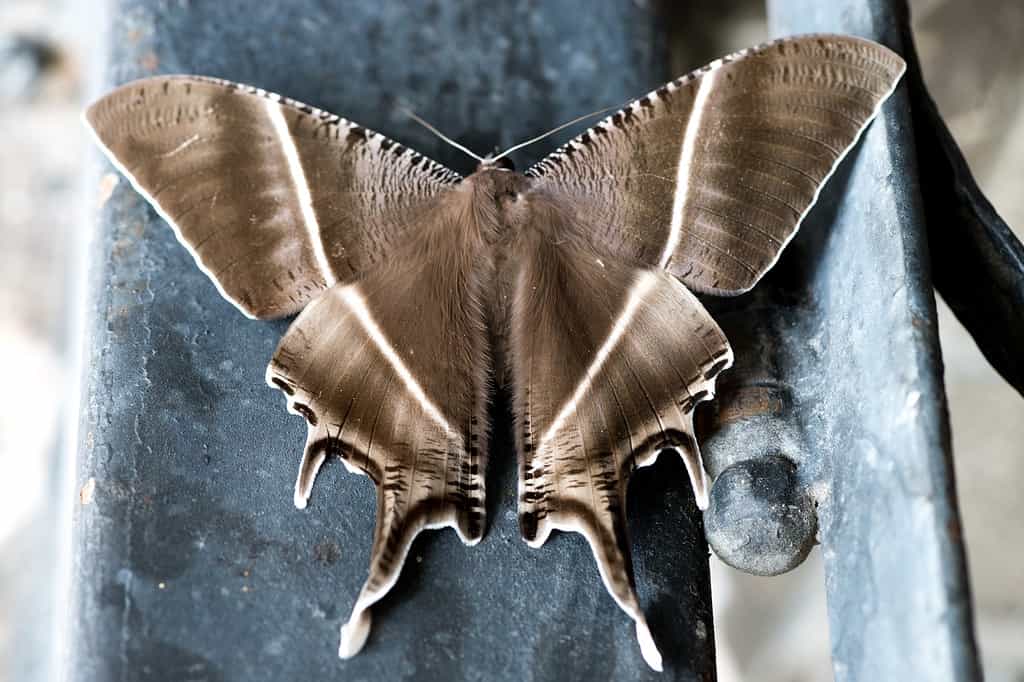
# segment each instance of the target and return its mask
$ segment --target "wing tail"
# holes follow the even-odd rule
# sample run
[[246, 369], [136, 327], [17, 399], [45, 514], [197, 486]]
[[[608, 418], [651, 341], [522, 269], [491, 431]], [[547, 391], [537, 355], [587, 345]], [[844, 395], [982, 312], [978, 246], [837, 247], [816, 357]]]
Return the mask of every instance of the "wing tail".
[[357, 598], [349, 621], [342, 627], [340, 635], [339, 656], [347, 659], [359, 652], [368, 637], [371, 620], [370, 608], [390, 591], [397, 581], [412, 544], [418, 534], [424, 529], [453, 527], [466, 545], [478, 544], [482, 537], [482, 527], [475, 531], [476, 535], [468, 534], [467, 513], [445, 503], [444, 496], [414, 480], [411, 485], [404, 480], [403, 471], [392, 469], [386, 473], [387, 479], [380, 483], [377, 496], [377, 519], [370, 556], [368, 576]]
[[[661, 656], [654, 642], [636, 594], [625, 510], [628, 475], [616, 476], [606, 472], [603, 482], [596, 482], [592, 487], [570, 482], [565, 491], [549, 492], [543, 501], [538, 501], [537, 486], [532, 492], [525, 487], [521, 493], [520, 523], [524, 538], [531, 547], [538, 548], [546, 542], [552, 530], [579, 532], [588, 542], [605, 588], [622, 610], [634, 621], [643, 657], [653, 669], [660, 671], [662, 666]], [[590, 470], [586, 475], [592, 479], [594, 466], [613, 460], [615, 456], [607, 456], [598, 461], [585, 464]]]
[[585, 507], [576, 509], [568, 522], [561, 526], [560, 530], [572, 530], [582, 534], [590, 546], [605, 588], [624, 612], [633, 619], [642, 655], [651, 668], [660, 672], [662, 668], [662, 657], [655, 643], [636, 595], [625, 511], [625, 496], [621, 495], [606, 513], [596, 513]]
[[294, 492], [294, 503], [297, 509], [306, 509], [315, 480], [331, 449], [329, 439], [322, 437], [320, 433], [310, 426], [309, 433], [296, 480]]

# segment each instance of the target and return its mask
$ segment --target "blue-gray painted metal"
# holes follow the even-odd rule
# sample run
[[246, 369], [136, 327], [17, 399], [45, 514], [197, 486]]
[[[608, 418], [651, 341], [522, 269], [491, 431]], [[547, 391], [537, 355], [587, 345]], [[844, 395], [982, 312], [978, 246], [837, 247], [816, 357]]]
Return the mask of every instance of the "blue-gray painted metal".
[[[92, 501], [77, 510], [71, 667], [72, 680], [499, 679], [713, 679], [713, 653], [706, 548], [684, 469], [670, 459], [634, 480], [631, 514], [640, 595], [669, 670], [661, 677], [646, 669], [630, 623], [605, 592], [586, 545], [578, 535], [557, 536], [540, 551], [521, 542], [515, 516], [515, 462], [508, 421], [498, 422], [489, 485], [490, 529], [480, 547], [464, 548], [452, 532], [430, 533], [415, 544], [397, 589], [375, 610], [375, 627], [365, 651], [346, 663], [336, 656], [338, 631], [365, 577], [375, 509], [371, 483], [330, 465], [319, 476], [309, 510], [292, 507], [292, 486], [306, 429], [301, 420], [285, 413], [281, 396], [263, 383], [264, 368], [287, 324], [245, 321], [217, 292], [154, 212], [123, 181], [103, 209], [94, 248], [78, 481], [96, 480]], [[402, 103], [480, 153], [529, 137], [569, 118], [645, 92], [669, 78], [658, 16], [639, 4], [600, 0], [581, 7], [551, 0], [500, 3], [448, 2], [366, 3], [119, 0], [113, 4], [107, 88], [152, 73], [193, 72], [251, 83], [342, 114], [465, 171], [474, 165], [397, 113]], [[554, 146], [555, 140], [517, 155], [520, 167]]]

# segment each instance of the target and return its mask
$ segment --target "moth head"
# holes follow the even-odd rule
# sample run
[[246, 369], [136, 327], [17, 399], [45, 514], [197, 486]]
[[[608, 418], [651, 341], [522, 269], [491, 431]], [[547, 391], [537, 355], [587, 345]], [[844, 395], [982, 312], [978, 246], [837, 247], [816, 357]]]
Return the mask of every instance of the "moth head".
[[506, 156], [501, 156], [493, 157], [489, 155], [481, 161], [477, 168], [477, 171], [492, 170], [506, 171], [515, 172], [515, 166], [511, 159]]

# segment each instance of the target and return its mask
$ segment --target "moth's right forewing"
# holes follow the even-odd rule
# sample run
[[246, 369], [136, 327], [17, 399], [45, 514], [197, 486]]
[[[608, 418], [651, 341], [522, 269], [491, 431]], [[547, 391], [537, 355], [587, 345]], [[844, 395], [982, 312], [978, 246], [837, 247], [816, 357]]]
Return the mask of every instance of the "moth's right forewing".
[[850, 36], [810, 35], [782, 39], [724, 57], [639, 99], [576, 138], [526, 172], [551, 192], [560, 194], [588, 224], [594, 236], [620, 256], [665, 268], [696, 292], [731, 296], [748, 290], [775, 264], [831, 175], [896, 86], [905, 68], [904, 60], [880, 44]]
[[251, 317], [270, 318], [294, 314], [336, 281], [349, 281], [385, 261], [406, 239], [420, 212], [459, 179], [455, 173], [375, 133], [333, 115], [261, 90], [225, 81], [191, 76], [163, 76], [132, 82], [108, 94], [86, 110], [86, 121], [107, 155], [166, 220], [224, 296]]

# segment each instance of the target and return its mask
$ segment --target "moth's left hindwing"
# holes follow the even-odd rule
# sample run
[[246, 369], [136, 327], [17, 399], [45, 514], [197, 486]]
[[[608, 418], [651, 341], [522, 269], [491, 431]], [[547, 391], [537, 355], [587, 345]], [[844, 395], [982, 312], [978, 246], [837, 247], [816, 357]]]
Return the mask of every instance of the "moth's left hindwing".
[[166, 220], [224, 296], [250, 317], [271, 318], [295, 314], [331, 284], [353, 280], [386, 260], [405, 241], [421, 214], [460, 179], [457, 174], [386, 138], [339, 117], [253, 87], [203, 77], [161, 76], [128, 83], [105, 96], [87, 110], [85, 119], [105, 152]]
[[415, 236], [387, 265], [355, 283], [333, 287], [301, 313], [282, 340], [267, 373], [268, 382], [286, 392], [290, 409], [308, 419], [308, 439], [295, 490], [296, 505], [304, 508], [318, 469], [328, 455], [338, 455], [350, 470], [368, 475], [378, 487], [378, 508], [369, 575], [342, 634], [340, 653], [345, 658], [358, 652], [369, 632], [370, 607], [393, 586], [413, 539], [424, 528], [454, 527], [466, 544], [476, 544], [485, 532], [485, 473], [490, 362], [483, 300], [487, 294], [489, 258], [478, 239], [458, 240], [456, 220], [467, 214], [469, 206], [456, 200], [424, 215]]

